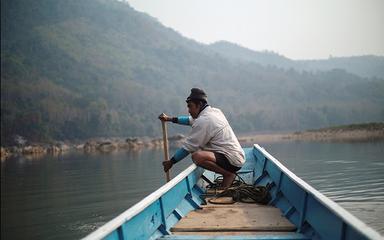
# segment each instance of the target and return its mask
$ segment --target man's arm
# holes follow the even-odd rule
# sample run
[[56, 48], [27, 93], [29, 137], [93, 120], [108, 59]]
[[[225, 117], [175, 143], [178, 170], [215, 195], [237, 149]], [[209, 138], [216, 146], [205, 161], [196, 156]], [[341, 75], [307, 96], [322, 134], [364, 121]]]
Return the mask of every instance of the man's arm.
[[165, 115], [167, 114], [162, 113], [159, 117], [160, 120], [163, 121], [171, 121], [171, 122], [183, 125], [192, 125], [191, 117], [189, 116], [184, 116], [172, 117]]
[[211, 133], [208, 126], [204, 123], [200, 121], [199, 122], [195, 121], [191, 131], [185, 140], [182, 147], [187, 151], [192, 152], [194, 152], [202, 148], [209, 142], [212, 137], [211, 138]]
[[[171, 169], [173, 165], [184, 158], [189, 155], [189, 150], [188, 152], [185, 148], [181, 147], [182, 148], [177, 149], [174, 155], [170, 160], [164, 161], [163, 162], [164, 171], [166, 172], [170, 169]], [[158, 118], [162, 121], [171, 121], [174, 123], [185, 125], [192, 125], [193, 121], [192, 117], [186, 116], [172, 117], [168, 116], [164, 113], [162, 113]]]
[[180, 149], [177, 149], [173, 157], [168, 161], [164, 161], [163, 163], [164, 171], [167, 172], [174, 164], [183, 159], [190, 154], [189, 153], [189, 152], [183, 148], [178, 148]]
[[179, 117], [174, 117], [172, 118], [172, 122], [175, 123], [183, 125], [191, 125], [191, 117], [189, 116], [177, 116]]
[[170, 160], [170, 161], [174, 164], [183, 159], [190, 154], [189, 153], [188, 151], [181, 147], [182, 148], [177, 149], [174, 155]]

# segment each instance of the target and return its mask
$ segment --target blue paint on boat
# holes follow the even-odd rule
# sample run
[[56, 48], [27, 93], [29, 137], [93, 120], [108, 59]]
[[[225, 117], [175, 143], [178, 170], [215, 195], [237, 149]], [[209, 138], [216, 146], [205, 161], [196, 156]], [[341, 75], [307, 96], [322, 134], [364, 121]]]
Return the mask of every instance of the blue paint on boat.
[[271, 193], [272, 199], [269, 204], [279, 208], [285, 217], [297, 227], [297, 232], [293, 234], [271, 235], [201, 236], [189, 236], [171, 235], [170, 228], [191, 211], [199, 208], [203, 201], [199, 196], [205, 192], [206, 182], [201, 178], [202, 174], [213, 181], [214, 173], [202, 169], [193, 164], [169, 182], [153, 193], [120, 215], [89, 235], [84, 239], [265, 239], [384, 239], [379, 234], [331, 200], [310, 186], [290, 171], [260, 146], [256, 145], [252, 148], [245, 148], [246, 162], [238, 174], [248, 183], [262, 185], [272, 184]]

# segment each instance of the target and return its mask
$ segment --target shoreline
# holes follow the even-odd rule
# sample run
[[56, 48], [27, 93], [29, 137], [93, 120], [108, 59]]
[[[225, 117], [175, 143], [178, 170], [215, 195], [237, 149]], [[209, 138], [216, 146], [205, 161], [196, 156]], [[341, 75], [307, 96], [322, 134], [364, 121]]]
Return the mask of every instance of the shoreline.
[[[33, 143], [16, 146], [6, 147], [1, 147], [1, 161], [13, 156], [22, 156], [39, 157], [48, 154], [55, 155], [64, 154], [70, 151], [82, 151], [86, 153], [98, 152], [101, 153], [108, 153], [125, 150], [126, 151], [138, 151], [146, 149], [158, 149], [163, 148], [163, 142], [162, 138], [141, 137], [130, 137], [126, 138], [95, 138], [84, 140], [81, 144], [77, 143], [65, 141], [59, 141], [51, 143]], [[384, 123], [380, 123], [372, 128], [358, 128], [353, 125], [315, 130], [310, 130], [301, 132], [283, 133], [272, 133], [268, 134], [264, 133], [257, 133], [246, 135], [246, 134], [238, 136], [240, 144], [257, 143], [264, 143], [287, 142], [297, 141], [314, 142], [355, 142], [380, 141], [384, 141]], [[168, 138], [170, 148], [181, 146], [186, 136], [179, 134]]]
[[375, 141], [379, 141], [384, 140], [384, 123], [381, 122], [377, 123], [371, 122], [373, 123], [355, 124], [347, 125], [318, 129], [289, 133], [256, 134], [248, 135], [244, 135], [240, 137], [238, 141], [248, 143], [253, 141], [260, 142], [272, 142], [295, 141], [303, 141], [336, 142], [354, 142]]
[[[5, 147], [1, 146], [1, 160], [4, 160], [12, 156], [28, 156], [32, 158], [36, 157], [37, 158], [47, 154], [54, 155], [58, 155], [73, 151], [82, 151], [85, 153], [92, 153], [96, 152], [101, 153], [110, 153], [118, 151], [139, 151], [145, 149], [158, 149], [163, 148], [163, 142], [162, 138], [140, 137], [130, 137], [126, 138], [116, 137], [102, 137], [98, 138], [94, 138], [81, 141], [55, 141], [51, 143], [31, 143]], [[168, 138], [169, 148], [181, 146], [184, 136], [180, 134]]]
[[375, 141], [379, 141], [384, 140], [384, 129], [382, 130], [378, 130], [370, 131], [366, 130], [334, 131], [320, 131], [316, 132], [312, 131], [297, 132], [291, 133], [280, 133], [264, 134], [244, 135], [239, 137], [239, 142], [242, 143], [257, 142], [266, 143], [295, 141], [318, 142], [354, 142]]

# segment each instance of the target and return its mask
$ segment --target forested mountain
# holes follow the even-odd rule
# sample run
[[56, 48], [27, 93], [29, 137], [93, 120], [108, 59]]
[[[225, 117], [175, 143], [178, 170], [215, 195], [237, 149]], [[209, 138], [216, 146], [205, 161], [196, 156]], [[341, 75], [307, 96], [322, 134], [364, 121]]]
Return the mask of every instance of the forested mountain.
[[[221, 54], [211, 47], [183, 37], [172, 29], [164, 27], [155, 19], [145, 14], [137, 12], [126, 3], [113, 0], [38, 0], [1, 0], [1, 144], [7, 144], [11, 136], [17, 134], [33, 141], [44, 141], [52, 139], [75, 139], [102, 136], [159, 136], [161, 129], [157, 117], [162, 111], [170, 114], [187, 113], [184, 100], [192, 87], [202, 87], [207, 91], [210, 104], [223, 109], [237, 133], [270, 130], [297, 130], [368, 121], [384, 121], [384, 78], [365, 78], [340, 70], [310, 72], [265, 65], [254, 61], [245, 61]], [[180, 131], [175, 126], [172, 131]]]
[[292, 60], [273, 52], [263, 51], [265, 52], [258, 52], [240, 46], [236, 44], [224, 41], [220, 41], [209, 45], [210, 48], [225, 57], [238, 61], [244, 61], [257, 63], [266, 66], [274, 66], [279, 68], [288, 69], [292, 68], [298, 71], [316, 72], [321, 71], [330, 71], [336, 69], [342, 69], [350, 73], [352, 73], [362, 77], [371, 77], [384, 78], [384, 56], [375, 56], [371, 55], [350, 57], [330, 57], [329, 59], [315, 60]]
[[297, 64], [292, 60], [285, 57], [274, 52], [263, 51], [263, 52], [254, 51], [250, 49], [241, 46], [237, 44], [225, 41], [220, 41], [209, 45], [209, 48], [226, 58], [230, 59], [234, 61], [251, 62], [259, 64], [266, 67], [269, 66], [273, 66], [277, 68], [281, 68], [288, 69], [297, 67]]
[[325, 60], [305, 60], [295, 61], [299, 64], [298, 69], [309, 71], [327, 71], [333, 69], [344, 69], [349, 72], [363, 77], [375, 77], [379, 78], [384, 79], [384, 56], [379, 56], [365, 55], [367, 56], [345, 57], [331, 57]]

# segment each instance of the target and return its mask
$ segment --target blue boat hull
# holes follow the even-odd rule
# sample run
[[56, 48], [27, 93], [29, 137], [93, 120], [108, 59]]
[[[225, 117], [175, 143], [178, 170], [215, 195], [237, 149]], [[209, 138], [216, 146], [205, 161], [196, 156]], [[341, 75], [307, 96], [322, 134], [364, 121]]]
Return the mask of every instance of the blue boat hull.
[[[214, 239], [384, 239], [379, 234], [332, 201], [314, 189], [290, 171], [271, 155], [257, 144], [252, 148], [245, 148], [246, 163], [239, 172], [240, 176], [248, 183], [260, 185], [272, 184], [271, 193], [272, 199], [269, 204], [278, 207], [286, 218], [297, 227], [297, 235], [263, 236], [228, 236], [218, 237]], [[202, 175], [212, 180], [214, 176], [213, 172], [205, 171], [193, 164], [172, 180], [137, 204], [89, 235], [84, 239], [209, 239], [203, 236], [175, 236], [171, 234], [170, 229], [191, 211], [199, 208], [203, 201], [199, 196], [206, 192], [205, 185]]]

